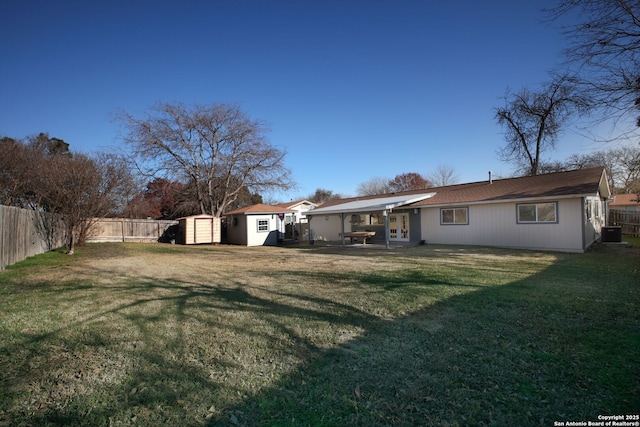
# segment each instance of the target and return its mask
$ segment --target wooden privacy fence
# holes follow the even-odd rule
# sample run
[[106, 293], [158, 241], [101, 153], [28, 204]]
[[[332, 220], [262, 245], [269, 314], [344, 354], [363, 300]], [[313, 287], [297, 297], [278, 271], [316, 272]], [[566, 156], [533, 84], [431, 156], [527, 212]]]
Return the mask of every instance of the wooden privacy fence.
[[57, 216], [47, 213], [7, 206], [0, 205], [0, 271], [7, 266], [23, 260], [30, 256], [37, 255], [63, 246], [66, 242], [66, 227], [62, 220]]
[[640, 237], [640, 212], [636, 211], [629, 211], [614, 209], [609, 209], [609, 225], [616, 226], [620, 226], [621, 228], [622, 235], [636, 237]]
[[152, 242], [165, 241], [169, 242], [175, 239], [174, 229], [177, 229], [178, 221], [168, 220], [136, 219], [108, 218], [96, 219], [87, 240], [89, 242]]

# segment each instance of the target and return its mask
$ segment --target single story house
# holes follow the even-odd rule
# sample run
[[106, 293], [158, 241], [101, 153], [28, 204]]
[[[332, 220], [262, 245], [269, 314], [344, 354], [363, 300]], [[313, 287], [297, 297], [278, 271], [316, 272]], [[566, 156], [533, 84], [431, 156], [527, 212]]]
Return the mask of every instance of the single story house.
[[340, 241], [344, 244], [352, 233], [365, 231], [374, 234], [372, 242], [384, 243], [388, 248], [393, 242], [491, 246], [574, 252], [583, 252], [601, 236], [601, 228], [606, 225], [607, 201], [611, 194], [604, 168], [598, 167], [557, 173], [506, 179], [489, 179], [485, 181], [396, 193], [331, 200], [306, 213], [311, 231], [309, 241], [319, 240]]
[[226, 213], [227, 227], [227, 243], [250, 246], [276, 245], [285, 238], [285, 217], [288, 215], [293, 215], [295, 211], [285, 208], [263, 204], [256, 204], [231, 211]]

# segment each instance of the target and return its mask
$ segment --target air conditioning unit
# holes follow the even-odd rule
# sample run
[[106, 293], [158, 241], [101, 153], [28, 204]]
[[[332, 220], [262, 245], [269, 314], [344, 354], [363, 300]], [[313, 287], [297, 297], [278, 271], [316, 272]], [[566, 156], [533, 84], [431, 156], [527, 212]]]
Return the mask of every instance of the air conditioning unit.
[[605, 226], [607, 227], [602, 227], [601, 232], [601, 242], [622, 242], [622, 234], [620, 226]]

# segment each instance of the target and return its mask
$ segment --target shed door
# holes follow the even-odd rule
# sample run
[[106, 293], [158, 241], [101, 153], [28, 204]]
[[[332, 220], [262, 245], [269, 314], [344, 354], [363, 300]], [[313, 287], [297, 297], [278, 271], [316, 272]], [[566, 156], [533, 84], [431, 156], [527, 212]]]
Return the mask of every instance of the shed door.
[[194, 243], [198, 244], [201, 243], [212, 243], [212, 238], [213, 234], [212, 225], [213, 221], [209, 218], [196, 218], [194, 224]]

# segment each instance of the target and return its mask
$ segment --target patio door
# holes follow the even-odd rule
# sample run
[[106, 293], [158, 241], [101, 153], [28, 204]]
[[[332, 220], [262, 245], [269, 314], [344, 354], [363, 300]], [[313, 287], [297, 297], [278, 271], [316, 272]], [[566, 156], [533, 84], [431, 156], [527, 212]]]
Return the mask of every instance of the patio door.
[[393, 213], [389, 215], [389, 239], [397, 241], [409, 241], [409, 215], [404, 213]]

